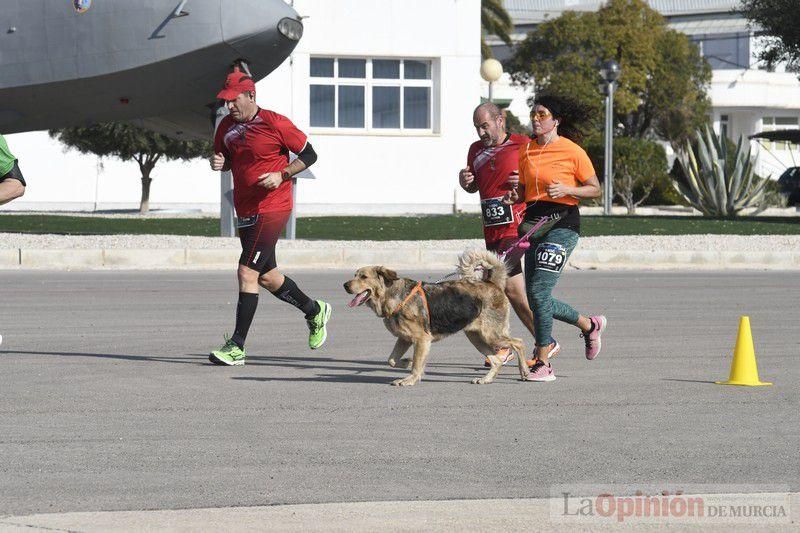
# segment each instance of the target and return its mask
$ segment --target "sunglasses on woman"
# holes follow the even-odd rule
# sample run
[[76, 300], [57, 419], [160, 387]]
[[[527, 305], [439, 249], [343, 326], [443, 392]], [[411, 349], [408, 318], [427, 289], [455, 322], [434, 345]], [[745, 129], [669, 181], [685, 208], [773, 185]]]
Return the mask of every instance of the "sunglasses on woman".
[[552, 117], [552, 113], [548, 111], [535, 111], [537, 112], [532, 112], [530, 116], [531, 116], [532, 121], [534, 119], [542, 121], [542, 120], [546, 120], [548, 118]]

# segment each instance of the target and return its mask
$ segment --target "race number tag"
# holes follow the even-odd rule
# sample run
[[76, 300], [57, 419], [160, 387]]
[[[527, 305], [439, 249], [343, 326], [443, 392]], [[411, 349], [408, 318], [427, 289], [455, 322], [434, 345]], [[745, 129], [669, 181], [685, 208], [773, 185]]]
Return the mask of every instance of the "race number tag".
[[503, 197], [489, 198], [481, 200], [482, 213], [484, 226], [491, 226], [504, 225], [513, 222], [513, 213], [510, 205], [507, 205], [502, 202]]
[[556, 243], [544, 242], [537, 247], [535, 254], [535, 270], [544, 270], [558, 273], [562, 270], [567, 258], [566, 249], [561, 245]]
[[258, 219], [258, 215], [254, 215], [247, 217], [237, 217], [237, 228], [239, 229], [246, 228], [252, 226], [256, 223]]

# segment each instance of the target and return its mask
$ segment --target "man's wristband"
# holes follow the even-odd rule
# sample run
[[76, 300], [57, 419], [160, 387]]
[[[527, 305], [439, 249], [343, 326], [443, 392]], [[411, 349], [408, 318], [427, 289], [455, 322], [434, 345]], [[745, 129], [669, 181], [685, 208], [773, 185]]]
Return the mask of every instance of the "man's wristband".
[[286, 170], [281, 171], [282, 181], [286, 181], [290, 179], [291, 178], [291, 174]]

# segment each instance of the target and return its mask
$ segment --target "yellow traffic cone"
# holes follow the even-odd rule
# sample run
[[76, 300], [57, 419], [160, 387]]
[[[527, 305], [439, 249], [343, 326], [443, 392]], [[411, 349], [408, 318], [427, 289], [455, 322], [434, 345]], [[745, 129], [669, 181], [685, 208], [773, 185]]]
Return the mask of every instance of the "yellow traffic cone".
[[772, 383], [766, 382], [761, 382], [759, 378], [750, 325], [749, 316], [741, 316], [740, 323], [729, 379], [728, 381], [718, 381], [714, 383], [720, 384], [748, 386], [763, 386], [772, 385]]

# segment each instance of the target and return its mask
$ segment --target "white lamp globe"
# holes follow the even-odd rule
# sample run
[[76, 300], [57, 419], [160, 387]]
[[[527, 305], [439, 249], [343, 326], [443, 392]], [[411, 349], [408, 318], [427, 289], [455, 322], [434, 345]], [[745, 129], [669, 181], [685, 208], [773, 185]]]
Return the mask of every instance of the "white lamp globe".
[[480, 76], [486, 81], [492, 83], [500, 79], [503, 73], [503, 68], [501, 63], [497, 59], [490, 58], [482, 62], [480, 69]]

